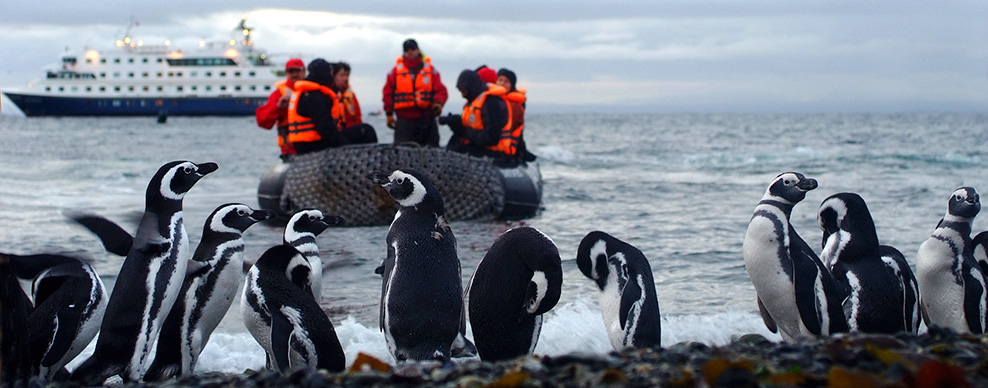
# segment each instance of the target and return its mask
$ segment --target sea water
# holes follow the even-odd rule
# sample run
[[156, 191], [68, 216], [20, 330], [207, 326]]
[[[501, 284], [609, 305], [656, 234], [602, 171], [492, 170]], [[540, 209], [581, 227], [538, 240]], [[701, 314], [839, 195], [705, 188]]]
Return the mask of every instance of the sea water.
[[[945, 213], [948, 196], [960, 185], [988, 190], [987, 115], [968, 114], [532, 114], [527, 117], [525, 138], [538, 159], [544, 181], [543, 210], [534, 218], [518, 222], [451, 222], [462, 264], [464, 285], [493, 241], [506, 230], [521, 225], [536, 227], [555, 240], [563, 260], [564, 279], [561, 300], [546, 316], [536, 354], [610, 351], [599, 308], [595, 285], [580, 273], [574, 261], [578, 242], [591, 230], [602, 230], [639, 248], [649, 258], [660, 302], [663, 345], [691, 340], [719, 346], [750, 332], [780, 339], [768, 331], [758, 315], [754, 290], [745, 271], [741, 250], [747, 222], [770, 181], [780, 172], [799, 171], [820, 182], [792, 212], [792, 225], [813, 248], [821, 246], [815, 211], [823, 199], [836, 192], [857, 192], [869, 203], [882, 243], [898, 247], [913, 265], [917, 250]], [[100, 213], [132, 231], [143, 209], [146, 183], [162, 163], [180, 159], [217, 162], [221, 169], [200, 181], [185, 198], [185, 221], [193, 243], [197, 243], [205, 217], [220, 204], [239, 201], [255, 207], [258, 179], [277, 159], [274, 133], [256, 127], [253, 118], [169, 118], [166, 124], [157, 124], [154, 118], [29, 118], [0, 116], [0, 251], [20, 254], [61, 253], [90, 258], [108, 287], [113, 285], [123, 259], [106, 253], [91, 234], [64, 221], [65, 210]], [[330, 315], [350, 363], [360, 351], [393, 363], [378, 324], [381, 277], [373, 272], [386, 254], [386, 227], [330, 228], [317, 238], [325, 265], [322, 308]], [[236, 373], [264, 366], [264, 353], [246, 331], [240, 318], [238, 298], [206, 346], [198, 370]], [[255, 261], [266, 248], [280, 243], [283, 229], [259, 223], [245, 233], [247, 262]], [[367, 117], [384, 143], [393, 136], [380, 117]], [[975, 231], [987, 229], [985, 222], [975, 220]], [[92, 352], [92, 345], [70, 367]], [[444, 142], [450, 131], [442, 126]]]

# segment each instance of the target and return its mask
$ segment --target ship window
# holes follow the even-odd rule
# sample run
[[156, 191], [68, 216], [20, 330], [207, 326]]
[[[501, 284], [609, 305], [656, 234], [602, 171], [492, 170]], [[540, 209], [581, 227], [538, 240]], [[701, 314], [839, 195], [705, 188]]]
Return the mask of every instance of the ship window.
[[255, 91], [256, 89], [256, 85], [250, 85], [249, 88], [250, 91]]
[[101, 78], [106, 78], [106, 74], [105, 72], [101, 72], [99, 76]]
[[134, 58], [128, 58], [128, 63], [134, 63]]
[[117, 64], [121, 63], [121, 62], [120, 58], [114, 58], [114, 63]]
[[148, 78], [149, 74], [148, 72], [143, 72], [142, 74], [142, 78]]
[[86, 89], [85, 87], [86, 92], [90, 92], [92, 91], [92, 87], [87, 86]]
[[234, 88], [235, 91], [239, 91], [241, 90], [241, 86], [240, 85], [236, 85]]
[[51, 87], [49, 86], [50, 87], [46, 87], [45, 90], [46, 92], [50, 92], [51, 91]]
[[100, 58], [100, 62], [101, 64], [105, 64], [107, 62], [106, 59], [107, 58]]
[[121, 88], [119, 86], [115, 86], [114, 89], [115, 92], [117, 92], [121, 91]]
[[212, 73], [207, 71], [204, 75], [207, 77], [211, 77], [212, 75]]
[[235, 72], [234, 75], [235, 77], [239, 77], [241, 76], [241, 72], [237, 71], [239, 72]]
[[251, 71], [248, 73], [249, 77], [255, 77], [256, 75], [257, 74], [253, 71]]
[[120, 76], [120, 72], [114, 72], [113, 75], [114, 78], [119, 78]]
[[59, 86], [61, 87], [58, 88], [59, 92], [64, 92], [64, 87]]
[[194, 71], [193, 71], [191, 72], [190, 73], [190, 77], [197, 77], [198, 75], [198, 73]]
[[177, 72], [176, 75], [177, 77], [181, 78], [183, 74], [182, 72]]
[[189, 88], [193, 91], [197, 91], [198, 88], [196, 88], [198, 87], [194, 85]]
[[104, 92], [106, 91], [106, 87], [105, 86], [101, 86], [99, 89], [100, 92]]
[[222, 86], [220, 86], [220, 90], [223, 91], [224, 91], [228, 88], [224, 85]]
[[74, 86], [72, 88], [71, 86], [71, 91], [76, 92], [78, 91], [78, 87]]
[[207, 85], [205, 88], [206, 91], [211, 91], [211, 86]]
[[149, 91], [149, 87], [147, 86], [143, 86], [142, 89], [142, 91], [146, 91], [145, 92]]
[[129, 91], [133, 92], [134, 91], [134, 87], [133, 86], [129, 86], [128, 88], [128, 92]]
[[269, 91], [271, 90], [271, 86], [269, 85], [265, 85], [264, 88], [265, 91]]
[[156, 74], [158, 78], [159, 78], [163, 77], [163, 73], [161, 72], [157, 72], [157, 74]]
[[157, 63], [162, 63], [163, 61], [163, 59], [159, 57], [158, 59], [157, 57]]
[[142, 62], [144, 63], [148, 63], [148, 61], [149, 63], [148, 58], [142, 58]]
[[134, 73], [132, 72], [128, 72], [128, 77], [130, 78], [134, 78]]
[[157, 91], [161, 92], [162, 90], [163, 92], [163, 88], [162, 86], [158, 86], [157, 89]]
[[93, 62], [91, 58], [86, 58], [86, 62], [87, 64], [91, 64]]
[[174, 77], [175, 75], [175, 73], [173, 72], [168, 72], [167, 76], [170, 78]]
[[183, 87], [184, 86], [177, 86], [176, 89], [178, 92], [182, 92], [184, 90]]
[[227, 75], [227, 73], [225, 72], [220, 72], [219, 75], [221, 77], [226, 77]]

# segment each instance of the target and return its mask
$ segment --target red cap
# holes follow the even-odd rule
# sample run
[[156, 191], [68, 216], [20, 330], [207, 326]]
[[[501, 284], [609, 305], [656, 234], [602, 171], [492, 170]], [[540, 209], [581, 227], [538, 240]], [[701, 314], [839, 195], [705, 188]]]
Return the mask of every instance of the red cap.
[[296, 69], [305, 69], [305, 65], [303, 61], [300, 59], [296, 58], [292, 58], [287, 62], [285, 66], [285, 70]]
[[486, 66], [482, 66], [482, 67], [476, 70], [476, 72], [485, 83], [495, 83], [496, 79], [497, 79], [497, 75], [496, 71]]

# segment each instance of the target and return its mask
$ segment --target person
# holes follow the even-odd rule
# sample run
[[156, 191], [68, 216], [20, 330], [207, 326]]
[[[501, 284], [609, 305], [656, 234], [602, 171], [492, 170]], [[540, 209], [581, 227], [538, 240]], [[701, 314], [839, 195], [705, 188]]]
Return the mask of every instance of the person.
[[534, 161], [537, 157], [528, 151], [523, 135], [524, 131], [524, 115], [526, 107], [527, 99], [525, 90], [516, 88], [517, 78], [516, 74], [512, 71], [506, 68], [502, 68], [497, 71], [496, 85], [500, 86], [506, 90], [504, 98], [512, 114], [513, 119], [518, 120], [519, 124], [517, 138], [518, 148], [517, 153], [520, 159], [526, 161]]
[[486, 65], [482, 65], [475, 70], [482, 80], [484, 82], [488, 84], [494, 84], [498, 76], [496, 72], [491, 68]]
[[376, 135], [358, 130], [340, 130], [339, 120], [342, 116], [342, 108], [335, 93], [332, 89], [334, 74], [332, 64], [318, 57], [309, 63], [307, 78], [296, 82], [288, 108], [288, 140], [299, 155], [345, 145], [352, 144], [377, 142]]
[[277, 125], [277, 143], [280, 149], [282, 159], [286, 160], [288, 156], [295, 153], [293, 147], [287, 140], [287, 108], [294, 83], [305, 78], [306, 74], [304, 62], [298, 58], [291, 58], [285, 65], [286, 80], [276, 82], [276, 89], [270, 94], [266, 103], [258, 107], [255, 111], [255, 117], [258, 126], [269, 130]]
[[441, 81], [439, 72], [432, 66], [430, 58], [422, 54], [415, 39], [407, 39], [403, 44], [403, 55], [396, 60], [396, 65], [388, 75], [382, 92], [383, 108], [386, 115], [387, 127], [394, 129], [394, 143], [412, 142], [428, 146], [439, 146], [439, 135], [436, 117], [440, 114], [448, 96], [446, 88]]
[[452, 115], [442, 118], [441, 122], [449, 126], [454, 134], [446, 147], [452, 151], [468, 153], [472, 155], [493, 157], [500, 165], [510, 165], [519, 163], [518, 142], [523, 124], [523, 116], [514, 111], [505, 99], [506, 89], [497, 85], [487, 85], [474, 70], [464, 70], [458, 78], [456, 87], [467, 101], [460, 116]]
[[334, 76], [333, 90], [337, 93], [342, 110], [342, 126], [345, 132], [362, 132], [373, 135], [374, 142], [377, 143], [377, 137], [374, 128], [362, 121], [362, 115], [359, 103], [349, 84], [349, 77], [351, 69], [350, 65], [346, 62], [340, 62], [334, 64], [335, 75]]

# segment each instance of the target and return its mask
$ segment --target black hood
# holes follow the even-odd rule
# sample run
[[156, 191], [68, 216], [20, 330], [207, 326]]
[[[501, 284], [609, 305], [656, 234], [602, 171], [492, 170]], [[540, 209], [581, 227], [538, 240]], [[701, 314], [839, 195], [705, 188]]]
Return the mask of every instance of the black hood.
[[311, 61], [308, 66], [308, 73], [305, 79], [319, 84], [324, 86], [331, 87], [333, 83], [334, 74], [333, 73], [333, 65], [321, 58], [318, 58]]
[[465, 98], [469, 101], [473, 101], [478, 96], [488, 89], [486, 85], [475, 71], [471, 70], [463, 70], [460, 74], [456, 85], [457, 89], [465, 90], [466, 94]]

